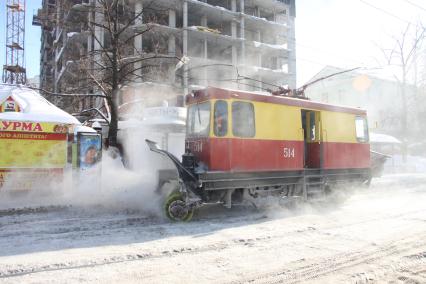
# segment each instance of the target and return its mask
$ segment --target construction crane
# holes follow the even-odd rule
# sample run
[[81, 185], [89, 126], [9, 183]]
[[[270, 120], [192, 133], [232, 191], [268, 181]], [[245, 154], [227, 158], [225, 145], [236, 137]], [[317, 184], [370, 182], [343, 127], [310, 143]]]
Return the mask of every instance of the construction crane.
[[6, 7], [6, 49], [6, 61], [3, 67], [3, 72], [2, 79], [4, 83], [13, 84], [26, 84], [25, 54], [24, 50], [25, 32], [25, 16], [26, 0], [7, 0]]

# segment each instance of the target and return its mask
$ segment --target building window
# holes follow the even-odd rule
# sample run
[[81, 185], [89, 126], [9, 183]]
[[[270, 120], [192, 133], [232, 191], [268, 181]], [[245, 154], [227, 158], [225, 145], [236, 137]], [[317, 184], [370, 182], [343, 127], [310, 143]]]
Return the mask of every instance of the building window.
[[237, 137], [247, 138], [255, 136], [255, 120], [254, 107], [252, 103], [244, 102], [232, 102], [232, 125], [233, 123], [232, 129], [233, 135]]
[[368, 128], [367, 121], [365, 117], [357, 116], [355, 119], [356, 137], [358, 142], [368, 142], [369, 140]]
[[227, 135], [228, 129], [228, 106], [226, 101], [220, 100], [215, 103], [214, 116], [214, 132], [215, 136], [219, 137], [223, 137]]

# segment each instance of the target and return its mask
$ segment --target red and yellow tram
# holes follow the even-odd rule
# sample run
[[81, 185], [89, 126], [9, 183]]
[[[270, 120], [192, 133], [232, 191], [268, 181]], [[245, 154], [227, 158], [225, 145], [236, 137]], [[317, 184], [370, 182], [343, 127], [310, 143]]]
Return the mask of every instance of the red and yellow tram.
[[[164, 154], [170, 157], [178, 169], [180, 185], [178, 193], [173, 193], [165, 204], [167, 215], [173, 219], [189, 220], [194, 208], [204, 203], [223, 202], [227, 207], [246, 198], [253, 198], [266, 194], [280, 195], [289, 198], [309, 198], [315, 195], [324, 194], [340, 182], [368, 183], [371, 179], [369, 142], [366, 111], [359, 109], [314, 102], [304, 99], [244, 92], [210, 87], [205, 89], [196, 91], [186, 97], [186, 103], [188, 107], [186, 144], [186, 153], [182, 159], [182, 163], [175, 157], [157, 148], [153, 143], [148, 141], [151, 150]], [[164, 183], [170, 177], [170, 173], [159, 179]]]

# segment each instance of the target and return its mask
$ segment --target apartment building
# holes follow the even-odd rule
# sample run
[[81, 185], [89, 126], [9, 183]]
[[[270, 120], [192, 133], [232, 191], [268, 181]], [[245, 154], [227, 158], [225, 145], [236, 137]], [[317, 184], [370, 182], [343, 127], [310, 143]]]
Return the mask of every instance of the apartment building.
[[[184, 64], [180, 67], [176, 65], [176, 60], [171, 60], [161, 57], [155, 58], [155, 64], [147, 63], [156, 66], [156, 71], [149, 67], [151, 74], [143, 73], [124, 91], [120, 104], [131, 105], [132, 101], [141, 101], [142, 97], [155, 92], [158, 84], [165, 94], [174, 94], [165, 98], [170, 101], [187, 93], [195, 86], [217, 86], [247, 90], [264, 90], [286, 85], [292, 88], [296, 87], [295, 17], [296, 13], [295, 0], [154, 0], [122, 0], [121, 4], [134, 14], [142, 13], [142, 17], [134, 22], [133, 31], [149, 26], [151, 31], [134, 38], [129, 49], [136, 56], [140, 54], [160, 54], [183, 59]], [[34, 17], [33, 23], [42, 27], [40, 74], [40, 87], [49, 91], [61, 93], [97, 93], [96, 87], [84, 85], [80, 77], [86, 75], [75, 67], [75, 62], [91, 50], [96, 50], [102, 44], [108, 46], [108, 38], [103, 35], [103, 30], [90, 25], [90, 22], [102, 22], [105, 18], [82, 13], [82, 7], [95, 7], [97, 0], [43, 0], [42, 7]], [[80, 110], [89, 108], [101, 101], [96, 99], [79, 97], [73, 104]], [[93, 39], [93, 32], [102, 42]], [[183, 99], [174, 100], [181, 105]]]

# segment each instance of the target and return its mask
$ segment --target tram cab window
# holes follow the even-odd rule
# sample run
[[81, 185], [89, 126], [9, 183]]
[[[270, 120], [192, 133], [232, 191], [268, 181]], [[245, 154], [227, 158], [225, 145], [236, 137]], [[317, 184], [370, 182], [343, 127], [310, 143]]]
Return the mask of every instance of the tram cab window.
[[254, 107], [252, 103], [244, 102], [232, 102], [232, 129], [233, 135], [237, 137], [248, 138], [255, 136], [255, 122]]
[[228, 106], [226, 101], [220, 100], [215, 103], [214, 114], [214, 132], [215, 136], [219, 137], [223, 137], [227, 135], [228, 129]]
[[187, 129], [187, 134], [190, 136], [208, 136], [210, 129], [210, 102], [206, 102], [192, 105], [188, 108]]
[[355, 118], [355, 122], [356, 136], [358, 142], [368, 142], [369, 140], [368, 128], [367, 121], [365, 117], [358, 116]]

